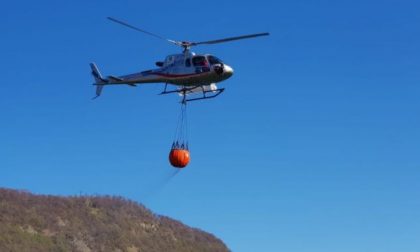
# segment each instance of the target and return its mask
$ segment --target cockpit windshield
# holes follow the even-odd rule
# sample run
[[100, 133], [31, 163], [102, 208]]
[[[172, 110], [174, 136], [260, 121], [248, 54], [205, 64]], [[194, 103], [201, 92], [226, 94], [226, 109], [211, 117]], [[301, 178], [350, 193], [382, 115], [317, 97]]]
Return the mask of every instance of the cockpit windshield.
[[218, 64], [222, 64], [222, 61], [216, 57], [211, 55], [207, 56], [207, 57], [210, 64], [211, 65]]
[[196, 56], [194, 57], [193, 57], [192, 61], [194, 66], [205, 66], [207, 65], [207, 61], [205, 57], [203, 56]]

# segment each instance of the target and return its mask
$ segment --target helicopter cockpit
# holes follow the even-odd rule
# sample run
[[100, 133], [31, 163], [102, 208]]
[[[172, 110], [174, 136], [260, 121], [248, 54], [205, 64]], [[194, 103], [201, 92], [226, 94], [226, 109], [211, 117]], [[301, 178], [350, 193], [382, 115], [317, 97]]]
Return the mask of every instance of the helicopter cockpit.
[[207, 58], [211, 66], [212, 65], [219, 64], [223, 64], [223, 63], [220, 59], [216, 57], [211, 55], [207, 55]]
[[217, 64], [223, 64], [221, 60], [214, 56], [210, 55], [196, 55], [198, 56], [194, 56], [192, 59], [193, 66], [211, 66]]
[[221, 60], [214, 56], [206, 54], [207, 55], [194, 55], [190, 58], [187, 58], [185, 62], [185, 66], [188, 67], [194, 67], [196, 73], [208, 72], [212, 69], [214, 69], [218, 74], [222, 74], [223, 72], [223, 65], [224, 65]]
[[208, 66], [208, 62], [205, 56], [199, 55], [198, 56], [194, 56], [192, 59], [192, 62], [194, 67], [201, 66]]

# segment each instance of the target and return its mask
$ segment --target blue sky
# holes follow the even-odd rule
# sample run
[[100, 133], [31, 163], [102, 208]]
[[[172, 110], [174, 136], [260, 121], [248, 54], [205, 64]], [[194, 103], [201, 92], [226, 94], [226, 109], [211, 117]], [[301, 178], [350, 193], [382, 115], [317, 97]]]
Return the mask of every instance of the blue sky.
[[[412, 252], [420, 250], [420, 154], [420, 50], [420, 22], [418, 1], [218, 1], [149, 1], [41, 1], [4, 2], [0, 23], [1, 36], [0, 135], [0, 186], [30, 190], [37, 193], [65, 195], [86, 194], [105, 194], [120, 195], [141, 202], [154, 211], [215, 234], [234, 251], [263, 251]], [[105, 20], [107, 16], [113, 16], [171, 39], [198, 41], [259, 32], [271, 32], [269, 37], [194, 48], [197, 53], [211, 53], [221, 58], [235, 69], [234, 77], [221, 84], [227, 90], [216, 99], [190, 104], [188, 110], [192, 162], [187, 168], [167, 182], [174, 170], [168, 164], [167, 157], [176, 125], [179, 108], [177, 96], [157, 96], [162, 86], [122, 87], [106, 87], [100, 99], [93, 101], [94, 91], [88, 63], [95, 61], [104, 75], [118, 75], [153, 68], [154, 62], [179, 51], [177, 47]]]

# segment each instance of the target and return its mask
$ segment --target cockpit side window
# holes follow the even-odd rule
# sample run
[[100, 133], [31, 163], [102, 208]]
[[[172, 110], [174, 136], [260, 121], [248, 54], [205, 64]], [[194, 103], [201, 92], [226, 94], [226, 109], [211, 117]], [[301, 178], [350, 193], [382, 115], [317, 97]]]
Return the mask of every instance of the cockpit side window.
[[207, 57], [210, 64], [211, 65], [218, 64], [222, 64], [222, 61], [216, 57], [211, 55], [210, 55]]
[[191, 65], [191, 59], [189, 58], [188, 57], [185, 61], [185, 65], [186, 67], [190, 67]]
[[207, 61], [205, 57], [203, 56], [196, 56], [194, 57], [193, 57], [192, 61], [194, 66], [205, 66], [207, 65]]

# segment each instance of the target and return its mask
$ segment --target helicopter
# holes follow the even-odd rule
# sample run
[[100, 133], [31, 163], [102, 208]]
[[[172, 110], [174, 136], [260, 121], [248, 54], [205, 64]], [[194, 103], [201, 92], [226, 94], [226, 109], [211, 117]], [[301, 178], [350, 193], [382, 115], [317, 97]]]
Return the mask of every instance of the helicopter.
[[[96, 90], [96, 95], [93, 99], [100, 96], [104, 86], [111, 85], [127, 85], [135, 88], [137, 84], [156, 83], [165, 83], [164, 89], [160, 94], [162, 95], [167, 94], [178, 93], [182, 97], [182, 104], [191, 101], [214, 98], [221, 94], [225, 88], [218, 88], [216, 84], [228, 79], [233, 75], [234, 71], [232, 67], [226, 64], [220, 59], [210, 54], [196, 54], [190, 50], [192, 46], [215, 44], [238, 40], [270, 35], [267, 32], [263, 33], [252, 34], [213, 40], [197, 42], [181, 41], [177, 41], [165, 38], [161, 36], [144, 30], [112, 17], [108, 17], [109, 20], [132, 29], [165, 41], [183, 48], [182, 53], [170, 55], [167, 56], [164, 61], [158, 61], [155, 63], [158, 68], [121, 76], [109, 75], [104, 79], [95, 63], [90, 63], [90, 65], [95, 82]], [[176, 86], [176, 89], [168, 90], [168, 84]], [[188, 97], [193, 94], [193, 98]]]

